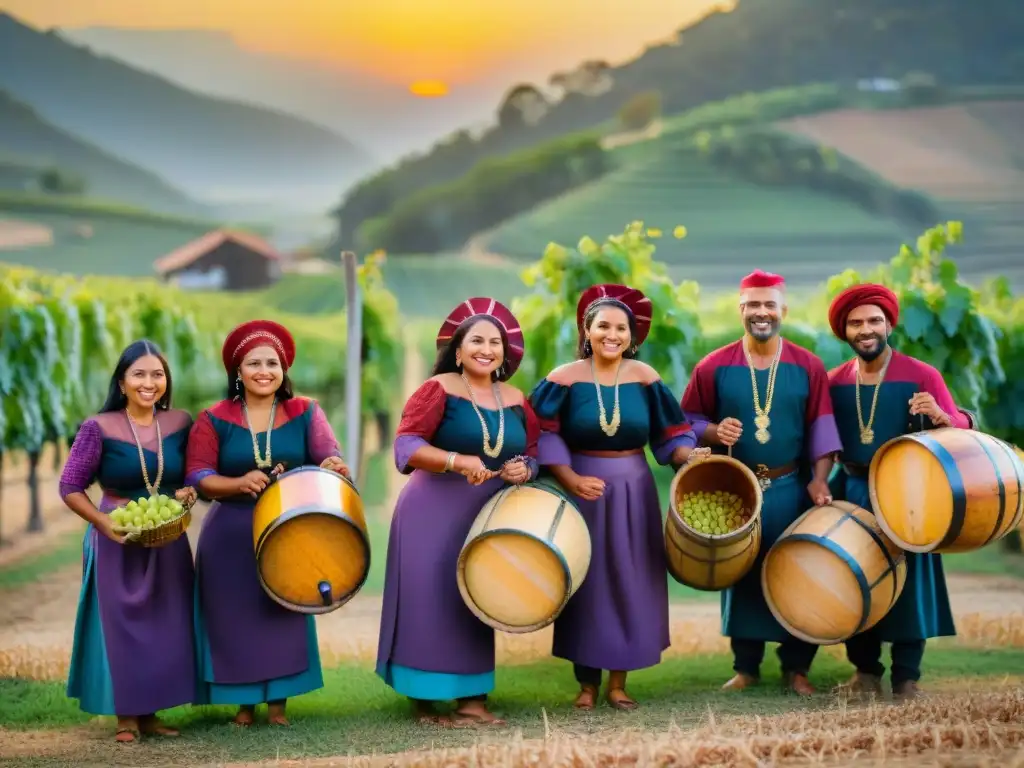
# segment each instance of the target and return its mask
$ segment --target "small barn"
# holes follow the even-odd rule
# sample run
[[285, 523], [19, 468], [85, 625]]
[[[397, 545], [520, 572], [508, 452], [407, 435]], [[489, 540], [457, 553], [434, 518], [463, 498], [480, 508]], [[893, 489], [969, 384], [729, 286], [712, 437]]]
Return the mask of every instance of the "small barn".
[[284, 256], [263, 239], [248, 233], [225, 230], [215, 230], [174, 250], [156, 261], [154, 267], [161, 279], [186, 289], [198, 289], [236, 291], [258, 290], [269, 286], [278, 280], [281, 274]]

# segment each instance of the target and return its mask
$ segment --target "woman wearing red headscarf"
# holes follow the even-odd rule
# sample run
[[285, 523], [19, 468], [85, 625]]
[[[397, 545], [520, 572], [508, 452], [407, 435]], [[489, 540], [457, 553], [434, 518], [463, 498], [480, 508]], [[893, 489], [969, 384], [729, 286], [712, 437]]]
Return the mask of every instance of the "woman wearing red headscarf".
[[271, 600], [259, 584], [252, 535], [254, 501], [270, 481], [270, 475], [302, 465], [316, 465], [348, 476], [349, 472], [327, 418], [315, 400], [295, 396], [286, 372], [295, 360], [295, 343], [286, 328], [269, 321], [252, 321], [235, 328], [226, 338], [221, 355], [227, 374], [227, 397], [199, 415], [189, 437], [186, 480], [213, 501], [203, 525], [196, 554], [196, 625], [200, 683], [199, 703], [238, 705], [235, 725], [251, 725], [256, 704], [269, 703], [268, 719], [272, 724], [286, 725], [285, 700], [323, 686], [314, 618], [290, 611]]
[[[394, 446], [396, 466], [402, 474], [412, 474], [397, 500], [390, 530], [376, 672], [388, 685], [411, 700], [418, 721], [446, 726], [501, 725], [505, 723], [489, 712], [485, 701], [495, 682], [495, 631], [474, 616], [462, 599], [456, 579], [457, 560], [472, 524], [487, 500], [507, 483], [522, 484], [536, 475], [537, 421], [522, 392], [506, 383], [522, 360], [524, 348], [520, 324], [507, 308], [490, 298], [468, 298], [451, 312], [437, 335], [438, 358], [431, 377], [406, 401]], [[452, 716], [440, 716], [432, 710], [434, 702], [457, 700]]]
[[578, 359], [555, 369], [533, 389], [530, 399], [542, 427], [537, 458], [576, 499], [592, 539], [592, 558], [586, 578], [554, 624], [553, 655], [572, 661], [581, 690], [575, 704], [579, 709], [593, 709], [604, 670], [609, 670], [607, 702], [617, 709], [633, 709], [637, 704], [625, 692], [627, 672], [656, 665], [669, 643], [667, 579], [661, 512], [656, 486], [645, 455], [645, 446], [650, 445], [659, 464], [679, 466], [689, 460], [697, 442], [677, 400], [652, 367], [633, 358], [650, 330], [652, 305], [641, 291], [620, 285], [595, 285], [583, 293], [577, 306]]

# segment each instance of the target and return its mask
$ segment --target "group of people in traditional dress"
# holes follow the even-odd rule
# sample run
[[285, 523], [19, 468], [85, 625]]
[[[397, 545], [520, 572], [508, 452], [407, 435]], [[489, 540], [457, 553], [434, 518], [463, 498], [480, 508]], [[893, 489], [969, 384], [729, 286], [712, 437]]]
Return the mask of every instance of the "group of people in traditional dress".
[[[83, 543], [83, 573], [67, 692], [87, 713], [117, 716], [116, 741], [129, 743], [145, 735], [178, 736], [178, 731], [160, 722], [156, 712], [184, 704], [237, 705], [236, 725], [252, 725], [256, 705], [268, 703], [268, 722], [286, 726], [286, 699], [320, 688], [323, 684], [314, 619], [285, 609], [267, 597], [258, 580], [252, 535], [255, 501], [274, 476], [288, 468], [314, 464], [347, 476], [349, 472], [327, 418], [316, 401], [295, 395], [287, 373], [296, 356], [295, 343], [288, 330], [276, 323], [255, 320], [233, 329], [221, 349], [227, 384], [225, 398], [194, 418], [187, 412], [171, 408], [172, 374], [166, 359], [153, 342], [138, 340], [124, 350], [112, 374], [108, 396], [100, 412], [80, 425], [60, 480], [60, 493], [67, 506], [89, 523]], [[131, 545], [107, 513], [137, 498], [166, 494], [191, 505], [198, 493], [212, 502], [205, 518], [194, 559], [187, 536], [153, 549]], [[98, 508], [85, 491], [96, 481], [103, 492]]]
[[[777, 643], [786, 689], [801, 695], [815, 692], [807, 677], [818, 647], [787, 634], [769, 611], [759, 582], [762, 558], [787, 527], [809, 507], [842, 498], [870, 510], [865, 470], [878, 447], [894, 436], [941, 426], [974, 428], [974, 418], [957, 406], [935, 368], [892, 349], [888, 341], [900, 315], [896, 295], [881, 285], [856, 285], [835, 298], [828, 314], [831, 329], [856, 355], [829, 373], [818, 356], [780, 335], [787, 310], [784, 280], [757, 270], [738, 286], [742, 338], [705, 356], [694, 368], [681, 402], [637, 354], [651, 327], [653, 305], [639, 289], [615, 284], [592, 285], [577, 302], [577, 358], [550, 371], [528, 395], [508, 383], [526, 353], [522, 329], [509, 309], [491, 298], [468, 298], [447, 316], [436, 337], [438, 356], [430, 377], [406, 401], [393, 446], [397, 471], [410, 476], [395, 505], [389, 536], [376, 672], [388, 686], [409, 699], [418, 722], [446, 727], [503, 725], [487, 706], [495, 684], [495, 631], [471, 613], [457, 587], [456, 566], [465, 538], [486, 500], [502, 488], [549, 476], [571, 495], [589, 529], [593, 552], [587, 576], [554, 623], [552, 655], [573, 663], [578, 709], [594, 709], [607, 672], [604, 701], [617, 710], [639, 706], [626, 690], [628, 672], [655, 666], [671, 643], [661, 504], [644, 449], [675, 470], [713, 452], [725, 452], [752, 469], [763, 485], [761, 553], [748, 575], [722, 593], [722, 633], [730, 638], [735, 674], [723, 688], [738, 691], [758, 682], [767, 641]], [[295, 361], [295, 342], [281, 325], [256, 320], [234, 329], [223, 344], [228, 396], [196, 417], [170, 408], [171, 372], [156, 346], [142, 340], [124, 350], [102, 412], [82, 425], [60, 482], [63, 499], [90, 524], [85, 538], [83, 578], [68, 691], [89, 713], [118, 715], [117, 740], [131, 741], [143, 734], [178, 735], [156, 718], [157, 711], [187, 702], [238, 705], [236, 725], [250, 725], [255, 705], [267, 702], [269, 722], [285, 725], [285, 701], [323, 685], [314, 620], [273, 603], [259, 585], [251, 534], [254, 501], [277, 473], [309, 463], [349, 475], [330, 425], [316, 401], [294, 396], [286, 371]], [[891, 683], [898, 698], [916, 694], [926, 638], [955, 634], [940, 556], [907, 553], [908, 575], [902, 595], [881, 623], [845, 643], [856, 674], [844, 687], [862, 693], [880, 693], [883, 642], [892, 642]], [[125, 500], [162, 491], [192, 502], [197, 492], [214, 502], [205, 518], [194, 563], [185, 537], [161, 548], [126, 547], [105, 513]], [[95, 479], [104, 491], [98, 510], [84, 492]], [[453, 701], [453, 711], [442, 714], [435, 705]]]

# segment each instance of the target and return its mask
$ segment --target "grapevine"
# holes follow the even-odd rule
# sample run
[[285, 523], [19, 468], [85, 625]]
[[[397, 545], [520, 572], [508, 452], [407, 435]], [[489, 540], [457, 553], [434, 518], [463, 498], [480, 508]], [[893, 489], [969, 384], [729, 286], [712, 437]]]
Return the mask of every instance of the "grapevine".
[[231, 296], [188, 293], [150, 281], [69, 277], [0, 265], [0, 457], [5, 452], [23, 452], [29, 458], [30, 530], [42, 528], [37, 471], [38, 459], [45, 443], [67, 443], [73, 440], [79, 424], [99, 407], [105, 396], [110, 374], [122, 349], [134, 339], [149, 338], [161, 345], [174, 376], [174, 405], [194, 412], [224, 397], [226, 379], [220, 359], [220, 347], [227, 331], [239, 322], [265, 316], [283, 322], [295, 336], [300, 355], [290, 375], [299, 392], [343, 391], [345, 326], [343, 315], [313, 318], [285, 317]]

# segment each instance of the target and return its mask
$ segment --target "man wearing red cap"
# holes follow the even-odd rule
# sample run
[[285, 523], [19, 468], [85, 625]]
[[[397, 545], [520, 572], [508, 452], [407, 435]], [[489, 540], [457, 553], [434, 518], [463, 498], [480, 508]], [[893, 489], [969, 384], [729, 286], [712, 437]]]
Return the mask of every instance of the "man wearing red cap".
[[786, 310], [783, 278], [757, 270], [741, 281], [739, 310], [745, 333], [743, 338], [711, 353], [695, 366], [682, 400], [682, 409], [703, 443], [729, 454], [752, 469], [763, 485], [762, 538], [759, 555], [749, 573], [722, 594], [723, 634], [731, 638], [735, 675], [723, 687], [739, 691], [758, 681], [766, 642], [779, 642], [778, 654], [788, 689], [805, 696], [814, 692], [806, 676], [818, 647], [793, 637], [778, 623], [767, 606], [759, 580], [764, 555], [776, 540], [811, 504], [823, 504], [831, 501], [827, 480], [835, 455], [842, 447], [833, 415], [824, 363], [812, 353], [778, 335]]
[[[843, 498], [867, 510], [873, 509], [868, 490], [868, 467], [876, 450], [891, 438], [936, 427], [973, 428], [971, 415], [957, 407], [939, 372], [934, 367], [891, 348], [888, 340], [899, 317], [898, 297], [884, 285], [860, 284], [843, 291], [832, 301], [828, 320], [835, 336], [849, 344], [857, 356], [829, 373], [830, 390], [843, 446], [840, 470], [830, 484], [837, 498]], [[880, 680], [885, 670], [881, 662], [882, 642], [892, 642], [890, 676], [895, 698], [915, 697], [927, 638], [956, 635], [940, 555], [907, 553], [907, 578], [903, 591], [887, 615], [871, 630], [854, 636], [846, 644], [848, 659], [858, 670], [845, 689], [857, 693], [881, 694]]]

